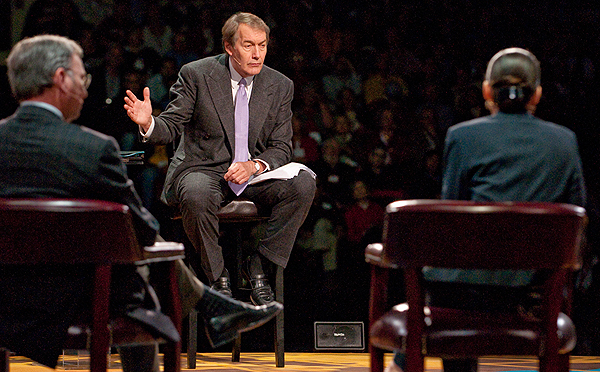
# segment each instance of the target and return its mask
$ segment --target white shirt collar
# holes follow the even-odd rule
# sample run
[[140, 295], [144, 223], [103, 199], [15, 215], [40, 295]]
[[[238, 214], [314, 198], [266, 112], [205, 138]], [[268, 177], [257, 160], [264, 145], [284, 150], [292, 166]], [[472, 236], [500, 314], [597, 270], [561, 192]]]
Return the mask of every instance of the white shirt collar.
[[50, 111], [58, 116], [64, 121], [64, 117], [62, 113], [59, 109], [52, 105], [44, 102], [27, 100], [29, 101], [23, 101], [19, 104], [22, 106], [34, 106], [46, 109], [46, 110]]
[[[232, 87], [236, 90], [242, 77], [235, 69], [232, 64], [232, 59], [230, 56], [229, 61], [229, 67]], [[254, 76], [252, 76], [245, 78], [246, 80], [246, 86], [247, 88], [251, 86], [254, 78]]]

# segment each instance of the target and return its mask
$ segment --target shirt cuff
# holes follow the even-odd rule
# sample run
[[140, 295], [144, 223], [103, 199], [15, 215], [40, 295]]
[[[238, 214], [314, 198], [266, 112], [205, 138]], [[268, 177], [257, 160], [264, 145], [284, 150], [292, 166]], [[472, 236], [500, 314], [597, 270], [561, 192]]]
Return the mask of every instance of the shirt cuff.
[[146, 133], [143, 132], [141, 126], [140, 129], [140, 133], [142, 136], [142, 142], [147, 142], [153, 131], [155, 126], [155, 120], [153, 116], [150, 118], [152, 119], [151, 124], [149, 128]]
[[252, 159], [253, 161], [257, 161], [264, 165], [265, 167], [265, 168], [262, 172], [255, 174], [257, 175], [265, 172], [270, 170], [270, 166], [269, 165], [266, 161], [256, 158], [257, 159]]

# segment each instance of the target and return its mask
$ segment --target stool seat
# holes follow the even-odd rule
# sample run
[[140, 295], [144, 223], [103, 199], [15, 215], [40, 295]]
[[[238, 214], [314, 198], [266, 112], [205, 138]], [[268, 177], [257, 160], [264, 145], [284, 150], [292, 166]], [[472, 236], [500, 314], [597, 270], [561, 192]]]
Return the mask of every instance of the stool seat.
[[219, 209], [217, 213], [220, 221], [235, 222], [248, 222], [248, 220], [265, 219], [268, 217], [263, 216], [259, 216], [258, 210], [256, 206], [252, 201], [243, 199], [236, 199], [227, 204]]

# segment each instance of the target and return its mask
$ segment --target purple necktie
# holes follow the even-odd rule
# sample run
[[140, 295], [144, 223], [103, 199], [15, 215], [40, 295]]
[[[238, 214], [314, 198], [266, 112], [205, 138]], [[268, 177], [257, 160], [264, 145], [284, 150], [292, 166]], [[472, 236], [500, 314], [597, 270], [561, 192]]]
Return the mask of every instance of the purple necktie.
[[[239, 87], [236, 95], [235, 108], [235, 133], [234, 154], [234, 158], [233, 162], [243, 162], [248, 161], [249, 152], [248, 147], [248, 135], [249, 115], [248, 100], [245, 88], [246, 84], [246, 80], [242, 78], [239, 83]], [[229, 182], [229, 185], [236, 195], [240, 195], [247, 186], [247, 182], [241, 185]]]

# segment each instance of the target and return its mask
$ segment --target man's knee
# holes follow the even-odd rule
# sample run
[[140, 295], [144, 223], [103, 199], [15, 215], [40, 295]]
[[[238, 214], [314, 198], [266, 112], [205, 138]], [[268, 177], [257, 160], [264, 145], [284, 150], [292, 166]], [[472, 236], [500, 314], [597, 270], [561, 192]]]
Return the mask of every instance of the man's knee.
[[315, 194], [316, 190], [316, 184], [315, 180], [310, 173], [301, 170], [297, 177], [293, 178], [294, 182], [292, 183], [295, 192], [299, 197], [302, 200], [306, 203], [311, 204]]
[[191, 173], [181, 178], [179, 183], [178, 194], [181, 208], [195, 211], [198, 213], [202, 213], [207, 210], [214, 209], [216, 210], [220, 204], [221, 198], [219, 183], [208, 176], [201, 173]]

